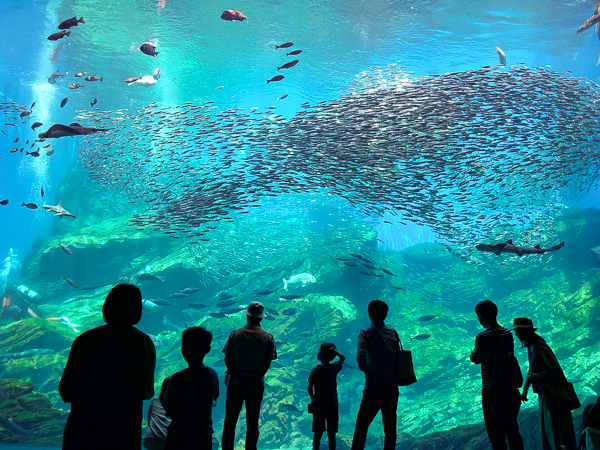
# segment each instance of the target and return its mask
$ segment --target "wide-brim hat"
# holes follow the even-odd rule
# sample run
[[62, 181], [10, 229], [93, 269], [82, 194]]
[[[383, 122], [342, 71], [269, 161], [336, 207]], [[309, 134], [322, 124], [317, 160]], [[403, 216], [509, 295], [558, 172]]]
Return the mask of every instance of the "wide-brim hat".
[[513, 323], [513, 327], [510, 331], [517, 330], [527, 330], [536, 331], [537, 329], [538, 328], [534, 328], [532, 320], [528, 318], [520, 317], [519, 318], [515, 318]]
[[263, 304], [259, 302], [253, 301], [248, 306], [244, 313], [250, 317], [257, 318], [263, 318], [267, 316], [264, 313], [264, 306]]

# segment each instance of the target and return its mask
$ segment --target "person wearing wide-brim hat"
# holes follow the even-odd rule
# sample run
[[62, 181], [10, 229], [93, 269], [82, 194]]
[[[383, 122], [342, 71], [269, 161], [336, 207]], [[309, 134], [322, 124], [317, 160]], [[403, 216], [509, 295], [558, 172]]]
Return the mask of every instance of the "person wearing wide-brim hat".
[[544, 397], [541, 387], [542, 384], [551, 384], [556, 385], [567, 382], [563, 371], [554, 354], [544, 339], [536, 333], [537, 329], [530, 318], [519, 317], [514, 320], [512, 329], [522, 345], [528, 349], [529, 370], [526, 379], [521, 397], [523, 402], [528, 402], [528, 392], [530, 385], [538, 395], [541, 420], [542, 450], [576, 450], [577, 447], [571, 411], [567, 408], [552, 411], [548, 409], [547, 401]]
[[264, 306], [259, 302], [251, 302], [244, 312], [247, 317], [247, 324], [233, 331], [227, 341], [222, 351], [225, 355], [225, 363], [227, 367], [226, 380], [227, 389], [226, 400], [226, 409], [221, 444], [223, 450], [233, 450], [235, 446], [235, 430], [242, 407], [246, 403], [246, 449], [256, 449], [259, 436], [259, 419], [264, 390], [264, 378], [272, 361], [277, 358], [274, 336], [261, 328], [261, 320], [265, 317]]

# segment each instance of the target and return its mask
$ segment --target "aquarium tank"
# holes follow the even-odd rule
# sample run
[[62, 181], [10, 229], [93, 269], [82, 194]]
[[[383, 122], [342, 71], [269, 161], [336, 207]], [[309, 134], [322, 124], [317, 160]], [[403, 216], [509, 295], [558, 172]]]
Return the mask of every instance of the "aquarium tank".
[[[498, 304], [500, 325], [510, 328], [515, 317], [530, 317], [552, 349], [584, 406], [600, 396], [600, 111], [600, 25], [586, 21], [597, 13], [597, 1], [331, 0], [241, 0], [232, 3], [215, 0], [3, 0], [0, 15], [4, 36], [0, 50], [0, 249], [3, 302], [0, 320], [0, 449], [24, 446], [59, 447], [70, 407], [56, 391], [74, 338], [103, 323], [101, 309], [109, 290], [118, 283], [133, 283], [142, 290], [144, 309], [138, 328], [152, 337], [158, 356], [154, 386], [158, 393], [163, 379], [187, 366], [180, 353], [182, 329], [201, 324], [213, 333], [212, 349], [204, 361], [220, 375], [221, 395], [213, 411], [215, 438], [220, 443], [225, 407], [223, 346], [232, 330], [245, 324], [244, 307], [260, 300], [268, 310], [262, 326], [275, 336], [278, 355], [267, 374], [261, 413], [259, 449], [313, 448], [307, 379], [322, 341], [334, 343], [347, 358], [338, 380], [340, 420], [337, 447], [349, 449], [365, 379], [356, 362], [358, 332], [369, 324], [367, 304], [377, 298], [390, 305], [386, 323], [398, 330], [404, 349], [412, 351], [417, 383], [399, 389], [397, 449], [489, 449], [482, 413], [480, 368], [468, 359], [480, 326], [473, 308], [486, 298]], [[533, 394], [518, 416], [527, 448], [541, 448], [537, 396]], [[383, 429], [379, 415], [369, 429], [367, 448], [383, 448]], [[524, 373], [528, 369], [527, 352], [515, 342], [515, 352]], [[244, 412], [237, 428], [236, 448], [243, 448]], [[581, 420], [581, 409], [573, 412], [576, 430]], [[222, 15], [231, 8], [243, 16]]]

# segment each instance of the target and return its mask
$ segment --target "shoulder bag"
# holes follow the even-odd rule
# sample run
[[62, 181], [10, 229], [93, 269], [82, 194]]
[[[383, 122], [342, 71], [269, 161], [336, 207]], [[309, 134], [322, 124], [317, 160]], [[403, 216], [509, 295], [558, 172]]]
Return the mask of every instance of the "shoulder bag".
[[[560, 370], [557, 381], [555, 375], [551, 373], [552, 383], [542, 383], [540, 386], [546, 407], [551, 412], [568, 410], [569, 411], [577, 409], [582, 406], [575, 392], [573, 384], [568, 381], [553, 352], [551, 351], [554, 359]], [[539, 354], [540, 350], [538, 349], [537, 357], [541, 357]]]

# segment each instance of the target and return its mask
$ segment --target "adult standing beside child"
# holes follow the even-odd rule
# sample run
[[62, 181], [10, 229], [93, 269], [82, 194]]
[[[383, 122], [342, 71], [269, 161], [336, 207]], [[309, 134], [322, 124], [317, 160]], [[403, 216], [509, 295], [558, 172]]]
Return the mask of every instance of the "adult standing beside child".
[[277, 359], [276, 347], [273, 335], [261, 328], [261, 321], [265, 317], [263, 305], [259, 302], [251, 302], [245, 311], [247, 318], [247, 325], [232, 331], [223, 349], [227, 369], [226, 382], [227, 388], [225, 417], [221, 444], [223, 450], [233, 450], [235, 442], [235, 430], [242, 407], [246, 403], [246, 423], [247, 427], [245, 445], [246, 450], [256, 450], [259, 436], [259, 418], [264, 392], [264, 376], [270, 367], [272, 360]]
[[[536, 333], [531, 319], [521, 317], [514, 320], [513, 329], [517, 337], [528, 350], [529, 369], [521, 397], [523, 402], [528, 401], [528, 392], [530, 385], [538, 395], [541, 420], [542, 450], [575, 450], [577, 446], [571, 412], [572, 406], [565, 403], [553, 404], [552, 390], [573, 388], [567, 380], [554, 354], [544, 339]], [[576, 396], [572, 390], [572, 400], [578, 403]]]

